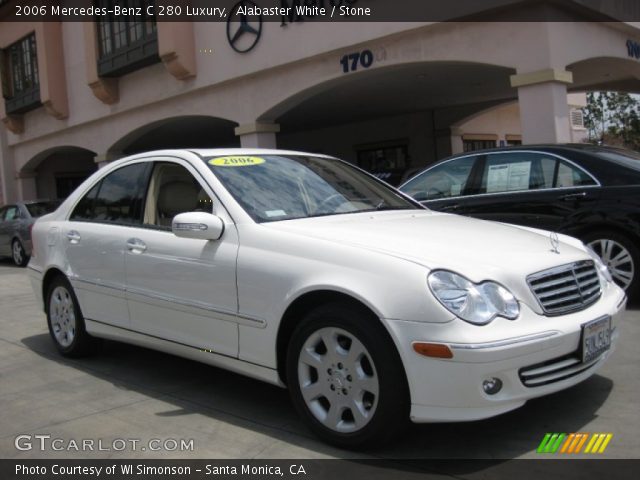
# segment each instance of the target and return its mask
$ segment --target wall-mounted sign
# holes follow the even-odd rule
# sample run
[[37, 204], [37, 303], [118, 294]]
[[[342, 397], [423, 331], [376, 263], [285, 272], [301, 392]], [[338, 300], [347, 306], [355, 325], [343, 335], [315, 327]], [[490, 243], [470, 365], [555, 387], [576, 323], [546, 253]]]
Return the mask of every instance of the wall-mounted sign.
[[237, 53], [245, 53], [253, 49], [260, 39], [262, 30], [262, 15], [252, 15], [250, 12], [258, 6], [251, 0], [242, 0], [233, 7], [227, 20], [227, 38], [230, 45]]
[[333, 17], [335, 11], [337, 16], [355, 16], [360, 15], [359, 10], [363, 11], [362, 15], [371, 15], [371, 8], [354, 9], [353, 5], [359, 0], [280, 0], [280, 7], [262, 7], [252, 0], [241, 0], [231, 9], [227, 22], [227, 38], [230, 45], [237, 53], [245, 53], [251, 51], [260, 40], [263, 24], [263, 16], [280, 18], [282, 28], [291, 23], [296, 23], [322, 17]]
[[340, 60], [340, 64], [342, 65], [343, 73], [355, 72], [361, 67], [365, 69], [370, 68], [374, 61], [374, 56], [371, 50], [366, 49], [360, 52], [356, 52], [349, 54], [343, 56]]
[[628, 56], [636, 59], [640, 59], [640, 43], [637, 42], [632, 40], [627, 40], [626, 44], [628, 52]]

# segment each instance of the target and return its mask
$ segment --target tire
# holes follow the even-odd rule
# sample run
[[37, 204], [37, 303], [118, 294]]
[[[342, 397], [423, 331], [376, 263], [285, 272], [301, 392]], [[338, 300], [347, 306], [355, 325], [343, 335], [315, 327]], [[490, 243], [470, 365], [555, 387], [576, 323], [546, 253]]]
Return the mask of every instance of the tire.
[[91, 336], [86, 332], [84, 320], [74, 291], [68, 280], [61, 275], [52, 280], [47, 292], [46, 301], [46, 308], [47, 322], [50, 334], [59, 352], [65, 357], [79, 357], [86, 356], [94, 352], [100, 344], [99, 340]]
[[14, 239], [12, 243], [12, 258], [16, 266], [21, 267], [26, 267], [29, 261], [29, 257], [26, 253], [22, 244], [19, 239]]
[[295, 408], [314, 433], [327, 442], [342, 448], [355, 449], [381, 445], [393, 439], [408, 424], [410, 405], [409, 391], [403, 366], [399, 355], [391, 339], [379, 320], [363, 309], [350, 305], [331, 304], [317, 308], [306, 315], [294, 331], [288, 348], [286, 369], [289, 388]]
[[638, 292], [640, 271], [640, 252], [633, 241], [627, 237], [616, 232], [608, 231], [599, 231], [588, 234], [584, 238], [585, 243], [595, 251], [600, 256], [604, 263], [608, 266], [614, 280], [621, 288], [625, 289], [629, 296]]

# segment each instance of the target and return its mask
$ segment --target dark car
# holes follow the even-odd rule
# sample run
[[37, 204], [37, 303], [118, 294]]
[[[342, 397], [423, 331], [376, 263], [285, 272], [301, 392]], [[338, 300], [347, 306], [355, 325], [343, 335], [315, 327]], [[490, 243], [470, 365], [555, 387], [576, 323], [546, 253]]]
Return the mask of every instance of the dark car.
[[60, 202], [42, 200], [44, 201], [19, 202], [5, 206], [0, 209], [0, 256], [11, 256], [15, 264], [23, 267], [27, 265], [30, 257], [32, 248], [30, 231], [31, 227], [37, 218], [55, 210]]
[[443, 160], [431, 166], [402, 185], [400, 189], [433, 210], [516, 224], [564, 233], [579, 238], [591, 247], [604, 261], [616, 282], [629, 293], [638, 294], [640, 258], [640, 154], [628, 150], [581, 144], [510, 147], [470, 152]]

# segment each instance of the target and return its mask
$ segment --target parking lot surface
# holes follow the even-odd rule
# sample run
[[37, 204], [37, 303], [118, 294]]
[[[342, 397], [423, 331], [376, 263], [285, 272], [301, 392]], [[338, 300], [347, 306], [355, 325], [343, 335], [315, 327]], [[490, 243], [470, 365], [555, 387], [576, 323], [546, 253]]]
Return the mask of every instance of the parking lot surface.
[[[632, 305], [626, 313], [617, 350], [600, 372], [574, 388], [532, 401], [516, 411], [483, 422], [412, 425], [398, 443], [365, 453], [347, 452], [330, 447], [317, 440], [298, 419], [285, 390], [218, 369], [161, 353], [114, 342], [106, 342], [102, 351], [93, 357], [75, 360], [59, 356], [48, 334], [44, 313], [36, 306], [25, 269], [15, 268], [8, 260], [0, 263], [0, 458], [249, 458], [389, 458], [393, 459], [462, 458], [539, 458], [535, 451], [546, 432], [611, 432], [613, 437], [602, 458], [640, 458], [640, 418], [638, 411], [640, 388], [640, 310]], [[80, 444], [84, 440], [94, 440], [94, 450], [76, 451], [74, 442]], [[41, 450], [36, 435], [50, 436], [45, 449]], [[16, 436], [28, 436], [21, 445], [23, 450], [16, 449]], [[174, 448], [174, 443], [166, 440], [185, 441], [187, 449]], [[56, 450], [49, 447], [52, 439], [59, 439]], [[26, 448], [30, 440], [34, 448]]]

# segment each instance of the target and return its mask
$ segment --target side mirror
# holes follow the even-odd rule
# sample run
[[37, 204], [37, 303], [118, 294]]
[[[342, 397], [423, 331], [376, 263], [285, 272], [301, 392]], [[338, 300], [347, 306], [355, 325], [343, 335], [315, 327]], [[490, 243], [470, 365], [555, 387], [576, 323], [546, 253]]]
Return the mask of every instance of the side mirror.
[[187, 238], [209, 240], [218, 240], [222, 236], [224, 229], [224, 221], [219, 217], [210, 213], [202, 212], [187, 212], [176, 215], [172, 221], [172, 231], [177, 237]]

